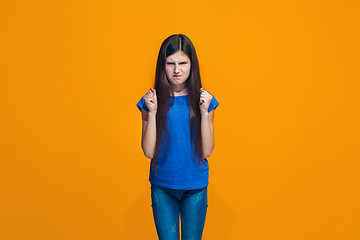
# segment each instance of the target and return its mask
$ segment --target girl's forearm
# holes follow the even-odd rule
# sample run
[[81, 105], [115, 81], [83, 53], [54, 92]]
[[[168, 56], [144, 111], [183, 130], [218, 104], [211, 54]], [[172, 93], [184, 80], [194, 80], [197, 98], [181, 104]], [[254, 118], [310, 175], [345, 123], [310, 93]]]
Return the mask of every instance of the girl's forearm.
[[214, 133], [212, 127], [211, 129], [211, 124], [208, 113], [203, 113], [201, 116], [201, 132], [202, 136], [203, 150], [204, 158], [206, 158], [210, 156], [214, 147]]
[[147, 123], [146, 127], [142, 141], [142, 147], [144, 154], [147, 158], [153, 159], [155, 151], [156, 139], [156, 113], [153, 113], [149, 112], [148, 115]]

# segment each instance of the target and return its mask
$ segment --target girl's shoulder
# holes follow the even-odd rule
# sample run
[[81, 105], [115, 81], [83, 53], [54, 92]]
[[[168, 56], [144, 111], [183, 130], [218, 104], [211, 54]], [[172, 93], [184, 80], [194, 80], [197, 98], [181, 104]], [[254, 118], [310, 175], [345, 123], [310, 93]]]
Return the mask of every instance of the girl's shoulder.
[[137, 104], [137, 108], [141, 111], [141, 109], [144, 109], [147, 113], [149, 111], [143, 98], [142, 96], [140, 100], [139, 100]]
[[219, 104], [219, 103], [215, 97], [214, 96], [213, 94], [212, 97], [209, 107], [208, 112], [210, 112], [212, 110], [217, 108]]

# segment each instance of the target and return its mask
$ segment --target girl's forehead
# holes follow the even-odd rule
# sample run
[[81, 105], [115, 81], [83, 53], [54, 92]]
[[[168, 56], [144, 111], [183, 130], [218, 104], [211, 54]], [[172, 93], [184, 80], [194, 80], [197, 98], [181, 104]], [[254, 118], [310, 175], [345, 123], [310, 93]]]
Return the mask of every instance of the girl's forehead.
[[175, 53], [167, 57], [166, 56], [166, 60], [171, 61], [184, 61], [189, 60], [189, 59], [185, 53], [183, 52], [178, 51], [178, 52]]

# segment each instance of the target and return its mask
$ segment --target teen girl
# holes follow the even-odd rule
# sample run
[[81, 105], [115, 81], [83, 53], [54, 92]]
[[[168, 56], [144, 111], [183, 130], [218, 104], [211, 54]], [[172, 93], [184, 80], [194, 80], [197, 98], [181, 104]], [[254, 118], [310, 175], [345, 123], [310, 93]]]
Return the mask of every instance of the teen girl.
[[219, 104], [213, 96], [202, 88], [198, 60], [195, 49], [190, 39], [182, 34], [177, 34], [168, 37], [162, 44], [158, 55], [155, 78], [155, 86], [148, 91], [140, 100], [137, 105], [142, 114], [142, 139], [141, 143], [143, 151], [146, 157], [152, 159], [150, 165], [150, 175], [152, 207], [154, 220], [159, 240], [179, 240], [179, 214], [181, 218], [181, 239], [201, 240], [207, 211], [208, 162], [207, 158], [211, 155], [214, 145], [214, 129], [213, 125], [215, 109]]

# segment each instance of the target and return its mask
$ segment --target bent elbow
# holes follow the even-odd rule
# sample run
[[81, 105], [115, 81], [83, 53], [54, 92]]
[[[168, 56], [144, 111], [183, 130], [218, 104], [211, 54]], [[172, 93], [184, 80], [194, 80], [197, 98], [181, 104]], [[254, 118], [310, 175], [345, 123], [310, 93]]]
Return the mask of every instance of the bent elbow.
[[203, 152], [204, 156], [204, 158], [207, 158], [211, 156], [213, 150], [213, 146], [212, 148], [206, 151], [206, 150]]
[[141, 145], [143, 152], [145, 156], [146, 157], [152, 159], [154, 154], [153, 151], [149, 151], [149, 149], [145, 147], [144, 146], [143, 142], [142, 141]]
[[143, 149], [143, 154], [144, 152], [145, 157], [152, 159], [153, 159], [154, 153]]
[[212, 152], [211, 152], [206, 153], [205, 151], [204, 156], [204, 158], [207, 158], [211, 156]]
[[153, 159], [153, 154], [145, 153], [144, 152], [145, 157], [150, 158], [148, 159]]

